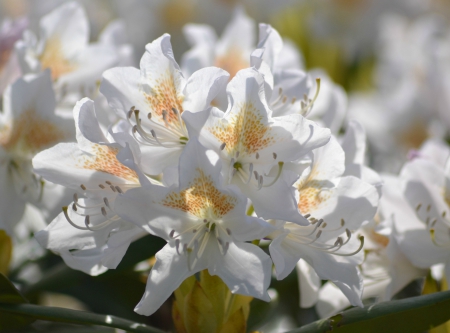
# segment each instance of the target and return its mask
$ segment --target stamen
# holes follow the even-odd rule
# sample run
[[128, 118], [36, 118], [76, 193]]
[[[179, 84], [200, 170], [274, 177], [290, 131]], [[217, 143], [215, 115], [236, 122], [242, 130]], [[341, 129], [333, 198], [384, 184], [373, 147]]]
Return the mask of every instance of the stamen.
[[257, 160], [258, 159], [259, 159], [260, 156], [258, 152], [257, 152], [255, 156]]
[[280, 161], [279, 163], [278, 161], [278, 172], [274, 179], [273, 180], [273, 181], [268, 184], [265, 185], [265, 187], [269, 187], [276, 183], [277, 181], [281, 175], [284, 165], [284, 162]]
[[97, 185], [102, 189], [105, 189], [105, 186], [101, 184]]
[[84, 190], [88, 189], [82, 184], [79, 186]]
[[74, 193], [73, 196], [73, 200], [76, 204], [78, 201], [78, 197], [77, 193]]
[[88, 230], [88, 228], [82, 227], [81, 227], [77, 225], [72, 221], [68, 215], [68, 211], [67, 213], [68, 208], [69, 207], [66, 206], [62, 207], [63, 212], [66, 219], [71, 225], [77, 229], [82, 230]]
[[311, 215], [310, 214], [306, 214], [305, 216], [304, 214], [304, 218], [308, 219]]
[[122, 189], [118, 186], [115, 186], [115, 190], [116, 189], [118, 193], [123, 194], [123, 193]]
[[221, 151], [225, 148], [226, 144], [224, 141], [220, 146], [220, 149]]
[[172, 229], [169, 235], [170, 238], [174, 238], [174, 235], [175, 231], [176, 230]]
[[103, 207], [101, 207], [101, 211], [103, 216], [106, 217], [107, 217], [107, 213], [105, 208]]
[[231, 235], [231, 230], [228, 228], [226, 228], [226, 231], [228, 235]]
[[417, 213], [420, 209], [422, 205], [422, 204], [419, 203], [416, 207], [416, 208]]
[[277, 155], [274, 151], [273, 153], [273, 157], [276, 161], [277, 157]]

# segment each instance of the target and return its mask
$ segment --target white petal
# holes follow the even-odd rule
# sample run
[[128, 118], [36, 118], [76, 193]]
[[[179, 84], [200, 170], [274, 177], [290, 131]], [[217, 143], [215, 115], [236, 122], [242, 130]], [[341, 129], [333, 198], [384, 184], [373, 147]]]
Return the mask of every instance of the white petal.
[[[260, 248], [252, 244], [244, 243], [230, 243], [228, 251], [225, 255], [221, 255], [217, 248], [217, 255], [210, 255], [208, 268], [210, 275], [218, 275], [227, 285], [232, 293], [235, 293], [252, 296], [267, 301], [271, 301], [267, 291], [270, 283], [271, 273], [271, 262], [270, 257], [263, 252]], [[217, 260], [218, 256], [222, 256], [221, 260]]]
[[321, 281], [314, 270], [307, 262], [302, 259], [300, 259], [296, 266], [299, 284], [300, 296], [300, 307], [305, 308], [309, 308], [313, 306], [317, 303], [319, 295], [319, 290], [321, 286]]
[[70, 2], [60, 6], [42, 18], [40, 24], [41, 36], [48, 40], [50, 39], [57, 38], [61, 44], [61, 50], [68, 59], [74, 56], [87, 45], [89, 36], [89, 24], [83, 8], [76, 2]]
[[229, 78], [229, 74], [225, 71], [216, 67], [206, 67], [195, 72], [189, 77], [184, 90], [184, 94], [186, 98], [183, 104], [184, 109], [193, 112], [203, 111], [208, 108], [215, 97], [220, 93], [225, 91], [225, 87]]
[[206, 266], [203, 266], [201, 260], [200, 260], [194, 271], [190, 271], [188, 267], [188, 263], [185, 256], [177, 254], [176, 250], [168, 244], [156, 254], [156, 262], [149, 275], [144, 295], [135, 309], [136, 312], [143, 315], [152, 315], [164, 302], [180, 285], [186, 278], [206, 268]]

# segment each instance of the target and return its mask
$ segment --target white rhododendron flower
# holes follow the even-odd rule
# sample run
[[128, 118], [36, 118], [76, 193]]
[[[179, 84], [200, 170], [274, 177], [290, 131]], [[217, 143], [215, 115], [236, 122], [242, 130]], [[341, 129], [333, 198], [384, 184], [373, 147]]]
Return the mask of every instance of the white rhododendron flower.
[[212, 101], [228, 80], [228, 74], [219, 68], [211, 67], [202, 69], [192, 74], [189, 78], [185, 79], [173, 55], [169, 35], [165, 34], [146, 46], [146, 51], [141, 59], [140, 70], [131, 67], [115, 68], [109, 70], [104, 73], [100, 90], [107, 98], [110, 106], [118, 112], [119, 116], [128, 118], [132, 126], [132, 132], [142, 150], [142, 163], [143, 171], [152, 175], [156, 175], [162, 172], [168, 165], [176, 167], [179, 157], [189, 138], [189, 134], [185, 124], [183, 115], [185, 111], [196, 112], [204, 110], [209, 107]]
[[58, 7], [40, 20], [39, 27], [39, 39], [32, 31], [25, 31], [23, 38], [16, 46], [23, 73], [38, 72], [45, 69], [50, 69], [52, 78], [61, 94], [70, 91], [79, 91], [79, 87], [91, 88], [100, 78], [103, 71], [117, 63], [120, 54], [114, 45], [106, 45], [105, 43], [89, 44], [89, 24], [84, 9], [76, 2], [69, 2]]
[[[296, 174], [282, 169], [285, 163], [299, 159], [314, 149], [323, 145], [330, 139], [329, 130], [320, 127], [298, 114], [272, 118], [272, 113], [266, 102], [264, 91], [264, 80], [261, 74], [254, 68], [239, 71], [226, 87], [229, 101], [228, 110], [224, 113], [216, 108], [194, 114], [188, 114], [185, 118], [188, 124], [199, 132], [199, 140], [208, 147], [215, 150], [220, 156], [224, 165], [223, 173], [227, 181], [238, 186], [244, 194], [250, 198], [258, 215], [264, 218], [282, 219], [298, 223], [308, 223], [298, 212], [292, 185], [297, 178]], [[278, 193], [284, 193], [281, 198]]]
[[284, 279], [294, 268], [298, 261], [302, 258], [314, 268], [319, 278], [330, 280], [339, 287], [352, 304], [361, 306], [362, 282], [357, 266], [362, 263], [364, 255], [361, 251], [364, 242], [362, 237], [355, 237], [352, 232], [360, 227], [363, 222], [373, 218], [378, 204], [378, 194], [375, 187], [353, 176], [343, 176], [345, 169], [344, 152], [333, 137], [330, 142], [324, 146], [314, 150], [311, 164], [303, 171], [300, 178], [294, 185], [296, 189], [296, 195], [299, 211], [310, 220], [310, 226], [300, 226], [289, 222], [281, 224], [282, 228], [276, 231], [270, 236], [273, 240], [270, 246], [270, 252], [275, 265], [278, 279]]
[[[400, 174], [403, 185], [402, 190], [411, 210], [415, 211], [416, 218], [405, 221], [397, 221], [398, 237], [399, 246], [411, 262], [419, 268], [429, 268], [436, 264], [445, 264], [445, 276], [448, 282], [450, 278], [450, 203], [450, 149], [445, 145], [441, 143], [430, 141], [416, 155], [411, 161], [406, 163]], [[443, 164], [444, 158], [448, 160]]]
[[[118, 216], [113, 207], [117, 195], [135, 187], [140, 187], [139, 178], [135, 171], [121, 163], [128, 163], [134, 167], [135, 163], [139, 163], [139, 147], [128, 134], [111, 132], [105, 137], [96, 119], [93, 101], [86, 98], [77, 103], [74, 109], [74, 114], [77, 136], [77, 143], [62, 143], [40, 153], [33, 159], [34, 170], [45, 179], [72, 189], [74, 201], [60, 213], [46, 229], [37, 233], [36, 237], [41, 245], [60, 254], [70, 267], [82, 270], [93, 275], [100, 274], [108, 268], [115, 268], [122, 258], [131, 242], [143, 235], [142, 229], [124, 221]], [[78, 193], [82, 193], [84, 197], [79, 197]]]
[[[11, 232], [13, 225], [21, 217], [26, 202], [37, 204], [42, 201], [43, 193], [47, 188], [44, 181], [34, 174], [32, 169], [31, 160], [36, 153], [59, 142], [72, 140], [73, 134], [73, 121], [55, 114], [55, 108], [56, 104], [51, 82], [49, 70], [37, 75], [27, 75], [17, 80], [5, 90], [3, 97], [3, 111], [0, 115], [0, 191], [2, 191], [0, 209], [2, 215], [1, 228]], [[56, 201], [54, 197], [50, 200]]]
[[270, 224], [258, 218], [246, 215], [246, 199], [235, 186], [225, 184], [221, 175], [221, 160], [214, 151], [205, 149], [196, 139], [191, 139], [180, 157], [179, 172], [179, 179], [175, 185], [164, 187], [151, 185], [129, 191], [116, 199], [115, 208], [124, 219], [131, 221], [152, 233], [167, 240], [168, 244], [156, 254], [156, 262], [149, 276], [145, 294], [135, 310], [141, 314], [149, 315], [156, 311], [175, 289], [188, 277], [206, 268], [211, 275], [218, 275], [227, 285], [232, 292], [256, 297], [267, 301], [270, 299], [267, 293], [271, 274], [271, 259], [259, 247], [247, 242], [264, 237], [274, 229]]

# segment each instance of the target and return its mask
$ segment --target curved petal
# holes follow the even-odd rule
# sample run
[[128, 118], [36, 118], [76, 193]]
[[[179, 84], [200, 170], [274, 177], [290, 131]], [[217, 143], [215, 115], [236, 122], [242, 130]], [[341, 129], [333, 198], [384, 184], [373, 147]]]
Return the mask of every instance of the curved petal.
[[[236, 293], [255, 297], [267, 301], [271, 301], [267, 291], [270, 283], [271, 275], [271, 258], [263, 252], [260, 248], [252, 244], [244, 243], [231, 243], [226, 254], [222, 256], [217, 248], [217, 255], [210, 254], [209, 259], [208, 271], [212, 275], [218, 275], [227, 285], [232, 293]], [[217, 260], [217, 257], [222, 257], [222, 260]]]
[[57, 39], [61, 46], [61, 50], [68, 59], [74, 56], [88, 44], [89, 34], [89, 25], [87, 17], [83, 9], [79, 3], [75, 2], [69, 2], [58, 7], [41, 19], [40, 24], [41, 35], [47, 40]]
[[136, 312], [143, 315], [151, 315], [167, 300], [174, 290], [176, 290], [186, 278], [206, 268], [202, 261], [197, 264], [195, 270], [189, 271], [188, 262], [185, 256], [179, 255], [173, 246], [168, 244], [156, 254], [156, 262], [151, 271], [148, 278], [145, 292], [139, 303], [135, 308]]
[[206, 67], [208, 68], [203, 68], [193, 73], [189, 78], [184, 89], [184, 94], [186, 98], [183, 103], [184, 109], [193, 112], [202, 111], [210, 107], [211, 103], [218, 94], [225, 91], [225, 87], [229, 79], [229, 74], [225, 71], [216, 67]]

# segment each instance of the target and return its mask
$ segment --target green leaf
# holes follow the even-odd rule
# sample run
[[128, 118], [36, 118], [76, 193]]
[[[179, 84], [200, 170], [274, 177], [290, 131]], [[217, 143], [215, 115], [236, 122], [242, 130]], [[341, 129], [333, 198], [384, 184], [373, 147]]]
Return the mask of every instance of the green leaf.
[[[11, 304], [15, 304], [26, 303], [29, 301], [22, 296], [22, 295], [8, 279], [7, 277], [0, 273], [0, 303]], [[11, 315], [10, 313], [6, 313], [0, 310], [0, 331], [5, 330], [11, 330], [20, 328], [28, 325], [35, 320], [33, 318], [28, 316], [20, 315]]]
[[9, 316], [14, 315], [25, 315], [37, 319], [57, 322], [61, 322], [86, 325], [97, 325], [122, 329], [129, 332], [150, 333], [165, 333], [162, 330], [121, 318], [115, 316], [98, 314], [82, 311], [54, 307], [50, 307], [28, 304], [0, 304], [0, 313], [7, 313]]
[[209, 273], [206, 269], [200, 272], [200, 284], [212, 305], [217, 321], [219, 325], [224, 321], [225, 309], [225, 302], [227, 295], [229, 292], [228, 287], [224, 283], [217, 275], [213, 276], [212, 277]]
[[386, 333], [407, 333], [422, 332], [439, 325], [450, 319], [450, 291], [446, 291], [437, 293], [388, 302], [384, 302], [363, 308], [353, 308], [327, 319], [317, 321], [313, 323], [288, 332], [289, 333], [320, 333], [324, 332], [343, 333], [377, 333], [381, 332]]

